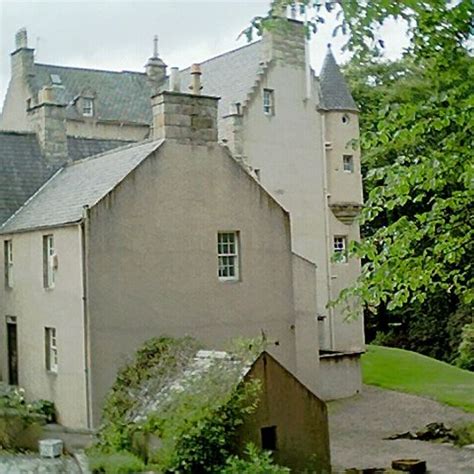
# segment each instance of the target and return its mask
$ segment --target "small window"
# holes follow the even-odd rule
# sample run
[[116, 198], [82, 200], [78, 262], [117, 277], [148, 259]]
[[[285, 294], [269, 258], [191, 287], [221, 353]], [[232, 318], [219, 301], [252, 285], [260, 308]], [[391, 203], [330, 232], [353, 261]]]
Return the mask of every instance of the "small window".
[[12, 240], [4, 240], [4, 262], [5, 284], [6, 288], [13, 288], [13, 249]]
[[347, 261], [347, 247], [346, 242], [347, 240], [345, 236], [335, 236], [334, 239], [334, 254], [336, 263], [346, 263]]
[[266, 115], [274, 115], [274, 91], [270, 89], [263, 89], [263, 110]]
[[57, 74], [50, 74], [50, 76], [52, 84], [56, 85], [60, 85], [62, 84], [61, 77]]
[[268, 450], [273, 451], [277, 450], [277, 437], [276, 426], [272, 426], [266, 427], [261, 428], [261, 446], [263, 450]]
[[341, 120], [343, 124], [348, 124], [350, 121], [349, 115], [345, 114], [343, 115]]
[[89, 98], [83, 98], [82, 101], [82, 112], [83, 116], [90, 117], [94, 116], [94, 103], [93, 99]]
[[57, 373], [58, 371], [58, 357], [57, 342], [56, 329], [51, 327], [45, 327], [45, 360], [46, 370], [50, 372]]
[[235, 281], [239, 280], [239, 240], [238, 232], [219, 232], [217, 245], [218, 255], [218, 276], [220, 281]]
[[54, 239], [53, 235], [44, 235], [43, 238], [43, 278], [44, 288], [50, 289], [54, 287], [55, 279], [56, 261], [56, 257], [54, 249]]
[[354, 165], [353, 156], [351, 155], [343, 155], [343, 169], [345, 172], [352, 173], [354, 172]]

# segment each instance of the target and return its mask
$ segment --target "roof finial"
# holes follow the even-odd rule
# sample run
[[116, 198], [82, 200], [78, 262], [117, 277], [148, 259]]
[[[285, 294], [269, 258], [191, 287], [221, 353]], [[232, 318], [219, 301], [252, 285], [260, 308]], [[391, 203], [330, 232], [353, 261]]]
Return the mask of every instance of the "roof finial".
[[327, 43], [327, 47], [330, 51], [331, 49], [331, 45], [332, 47], [331, 43]]
[[153, 58], [158, 58], [158, 35], [154, 35], [153, 44], [154, 42], [154, 47]]

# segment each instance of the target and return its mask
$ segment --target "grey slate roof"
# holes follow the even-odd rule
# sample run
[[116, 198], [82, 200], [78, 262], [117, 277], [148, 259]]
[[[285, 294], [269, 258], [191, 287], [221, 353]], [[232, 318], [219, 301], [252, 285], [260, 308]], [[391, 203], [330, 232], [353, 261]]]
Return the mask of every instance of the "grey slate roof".
[[339, 66], [337, 64], [330, 48], [328, 49], [319, 78], [321, 95], [320, 100], [320, 107], [327, 110], [341, 110], [358, 111], [357, 105], [353, 99], [343, 75], [340, 70]]
[[[35, 133], [0, 131], [0, 225], [24, 204], [26, 200], [44, 184], [56, 170], [44, 160]], [[95, 139], [68, 137], [68, 150], [70, 159], [75, 161], [119, 147], [131, 142], [117, 140]]]
[[[30, 78], [30, 83], [34, 93], [38, 93], [43, 86], [53, 86], [51, 74], [57, 74], [61, 79], [62, 87], [55, 87], [56, 96], [64, 103], [72, 103], [82, 92], [91, 90], [95, 93], [94, 110], [96, 117], [101, 120], [146, 124], [150, 124], [152, 120], [151, 101], [152, 90], [145, 73], [135, 72], [117, 72], [39, 64], [35, 64], [35, 75]], [[201, 63], [203, 88], [203, 94], [222, 97], [219, 106], [219, 116], [228, 114], [230, 102], [243, 102], [255, 81], [261, 58], [261, 40], [210, 59]], [[181, 71], [182, 91], [188, 92], [191, 79], [189, 67]], [[75, 106], [70, 104], [66, 109], [67, 118], [81, 118]]]
[[59, 75], [62, 85], [54, 88], [63, 103], [71, 104], [66, 109], [66, 118], [82, 118], [77, 109], [72, 103], [84, 92], [93, 92], [95, 97], [94, 104], [94, 114], [97, 119], [108, 121], [128, 122], [142, 124], [149, 124], [152, 119], [150, 100], [152, 90], [145, 73], [124, 71], [118, 72], [40, 64], [35, 64], [35, 75], [29, 80], [35, 94], [44, 86], [53, 86], [51, 74]]
[[53, 171], [45, 162], [42, 157], [35, 133], [3, 132], [0, 133], [0, 224], [3, 222], [14, 212], [49, 178]]
[[78, 221], [82, 218], [83, 206], [87, 205], [91, 207], [95, 204], [118, 184], [147, 157], [161, 145], [162, 141], [155, 141], [130, 145], [93, 157], [82, 160], [63, 167], [28, 200], [23, 207], [0, 227], [0, 233], [10, 233], [23, 230], [60, 225]]
[[[262, 42], [258, 41], [249, 44], [206, 61], [200, 63], [202, 74], [202, 94], [207, 95], [221, 97], [219, 104], [219, 117], [226, 116], [229, 112], [230, 103], [238, 102], [243, 103], [255, 82], [262, 58]], [[188, 93], [191, 82], [190, 68], [180, 71], [182, 91]]]

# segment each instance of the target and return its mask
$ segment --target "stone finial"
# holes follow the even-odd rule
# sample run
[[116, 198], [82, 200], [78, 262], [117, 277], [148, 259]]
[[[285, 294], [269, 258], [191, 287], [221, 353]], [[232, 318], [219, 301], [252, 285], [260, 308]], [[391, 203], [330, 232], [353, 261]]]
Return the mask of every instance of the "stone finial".
[[164, 62], [159, 56], [158, 51], [158, 37], [159, 36], [155, 35], [153, 40], [154, 44], [153, 56], [149, 58], [149, 59], [145, 67], [146, 69], [146, 73], [150, 81], [154, 84], [155, 90], [159, 84], [160, 85], [166, 77], [166, 70], [167, 66]]
[[200, 95], [202, 90], [201, 79], [202, 72], [201, 71], [200, 64], [192, 64], [191, 69], [192, 82], [190, 88], [193, 94], [196, 95]]
[[22, 27], [24, 28], [19, 29], [16, 34], [15, 37], [15, 43], [16, 49], [28, 48], [28, 41], [27, 32], [26, 28]]
[[154, 45], [153, 52], [153, 58], [157, 58], [159, 57], [158, 52], [158, 35], [155, 35], [153, 41]]

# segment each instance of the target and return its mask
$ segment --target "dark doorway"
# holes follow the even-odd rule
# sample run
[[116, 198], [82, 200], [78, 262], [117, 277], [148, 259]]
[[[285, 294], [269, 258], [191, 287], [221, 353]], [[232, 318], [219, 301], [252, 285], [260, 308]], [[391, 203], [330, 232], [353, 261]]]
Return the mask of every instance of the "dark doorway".
[[7, 339], [8, 361], [8, 383], [12, 385], [18, 385], [18, 349], [17, 332], [17, 328], [16, 319], [11, 317], [7, 319]]
[[261, 446], [263, 450], [268, 450], [275, 451], [277, 448], [277, 439], [276, 426], [272, 426], [266, 427], [261, 428]]

